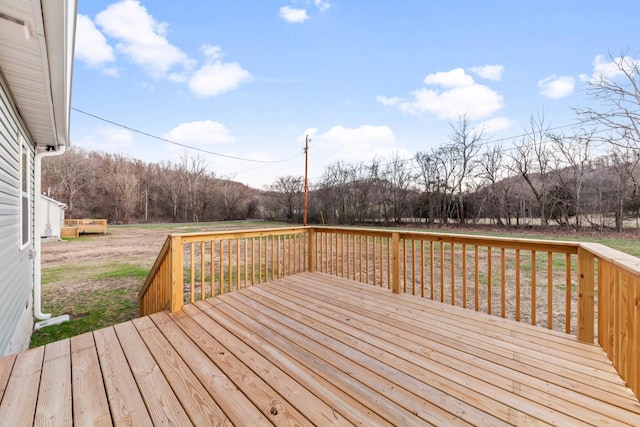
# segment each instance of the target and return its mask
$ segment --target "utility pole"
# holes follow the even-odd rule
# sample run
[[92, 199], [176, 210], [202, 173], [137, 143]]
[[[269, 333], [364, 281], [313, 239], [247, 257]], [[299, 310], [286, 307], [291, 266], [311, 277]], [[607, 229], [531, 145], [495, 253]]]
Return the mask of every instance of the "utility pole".
[[309, 139], [308, 134], [305, 139], [305, 146], [304, 150], [305, 154], [305, 165], [304, 188], [304, 196], [303, 217], [303, 226], [307, 226], [307, 221], [308, 199], [308, 149]]

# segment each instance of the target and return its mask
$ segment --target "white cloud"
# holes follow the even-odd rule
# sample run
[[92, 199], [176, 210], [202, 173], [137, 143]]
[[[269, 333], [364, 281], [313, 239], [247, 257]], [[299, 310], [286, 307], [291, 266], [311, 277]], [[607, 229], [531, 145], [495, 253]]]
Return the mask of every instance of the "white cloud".
[[539, 81], [538, 84], [540, 88], [540, 94], [551, 99], [559, 99], [567, 96], [573, 93], [575, 86], [575, 79], [570, 76], [561, 76], [559, 77], [554, 74]]
[[473, 86], [475, 83], [473, 78], [465, 73], [465, 71], [461, 68], [457, 68], [450, 71], [444, 72], [439, 72], [427, 75], [424, 80], [424, 83], [428, 85], [439, 85], [446, 88], [456, 88]]
[[281, 17], [286, 21], [292, 23], [302, 23], [309, 19], [309, 18], [305, 9], [299, 9], [293, 8], [289, 6], [282, 6], [279, 11]]
[[623, 75], [623, 70], [631, 71], [635, 68], [640, 67], [640, 59], [635, 59], [629, 56], [622, 57], [618, 57], [611, 59], [606, 59], [604, 55], [597, 55], [593, 62], [593, 72], [591, 77], [584, 74], [580, 75], [580, 79], [585, 82], [595, 82], [601, 80], [602, 78], [607, 79], [615, 79], [615, 78]]
[[326, 10], [330, 9], [331, 5], [329, 1], [323, 0], [315, 0], [314, 2], [317, 8], [322, 12], [326, 11]]
[[84, 62], [88, 67], [101, 67], [107, 63], [115, 61], [112, 47], [107, 42], [105, 37], [95, 26], [89, 17], [81, 14], [77, 15], [76, 33], [75, 54], [77, 58]]
[[490, 119], [483, 122], [476, 126], [475, 125], [474, 131], [482, 131], [484, 136], [488, 136], [502, 131], [508, 130], [512, 125], [513, 121], [505, 117], [499, 117]]
[[386, 106], [396, 106], [402, 102], [402, 98], [398, 97], [391, 97], [391, 98], [384, 96], [380, 95], [376, 97], [377, 101]]
[[505, 68], [501, 65], [485, 65], [483, 66], [472, 67], [470, 70], [477, 75], [482, 78], [489, 80], [496, 81], [500, 81]]
[[208, 58], [205, 64], [192, 75], [189, 81], [189, 87], [192, 93], [204, 97], [215, 96], [237, 88], [243, 82], [251, 78], [251, 74], [237, 63], [224, 63], [218, 59], [221, 57], [221, 49], [217, 46], [204, 45], [202, 49]]
[[[204, 62], [196, 69], [197, 61], [190, 58], [179, 48], [171, 44], [166, 37], [168, 24], [156, 21], [138, 0], [123, 0], [109, 6], [97, 15], [96, 21], [108, 36], [117, 40], [116, 51], [128, 57], [130, 61], [139, 66], [148, 74], [154, 78], [165, 78], [176, 83], [187, 83], [191, 92], [199, 96], [208, 97], [218, 95], [237, 88], [240, 84], [250, 78], [251, 74], [235, 62], [223, 62], [221, 46], [205, 45], [201, 48], [204, 55]], [[82, 24], [94, 38], [101, 37], [104, 45], [108, 46], [104, 37], [93, 25], [87, 17]], [[108, 74], [113, 74], [114, 70], [105, 70]], [[89, 46], [89, 50], [94, 48]]]
[[207, 120], [184, 123], [180, 124], [164, 135], [161, 136], [172, 141], [192, 146], [203, 147], [219, 144], [224, 144], [233, 143], [235, 139], [224, 125], [218, 122]]
[[134, 142], [134, 138], [132, 133], [124, 129], [112, 127], [100, 127], [88, 132], [83, 132], [82, 137], [74, 140], [74, 144], [89, 150], [99, 151], [109, 153], [116, 153], [129, 152], [133, 146]]
[[323, 151], [331, 154], [331, 160], [338, 160], [353, 161], [368, 160], [378, 156], [386, 156], [396, 148], [396, 138], [391, 129], [387, 126], [383, 126], [363, 125], [357, 128], [346, 128], [338, 124], [325, 133], [318, 134], [316, 128], [308, 129], [305, 134], [313, 135], [313, 146]]
[[486, 85], [479, 84], [460, 67], [449, 71], [430, 74], [425, 77], [424, 81], [425, 85], [440, 86], [440, 88], [424, 88], [413, 91], [411, 100], [403, 100], [397, 97], [377, 96], [377, 100], [384, 105], [397, 107], [406, 113], [418, 115], [425, 113], [432, 113], [440, 120], [455, 120], [462, 115], [466, 115], [473, 120], [480, 120], [488, 117], [503, 107], [503, 96]]
[[165, 77], [172, 68], [176, 67], [191, 68], [194, 63], [185, 53], [166, 39], [167, 23], [157, 22], [137, 0], [123, 0], [110, 5], [96, 16], [96, 21], [107, 35], [118, 40], [116, 49], [124, 54], [134, 63], [140, 66], [150, 75], [155, 78]]

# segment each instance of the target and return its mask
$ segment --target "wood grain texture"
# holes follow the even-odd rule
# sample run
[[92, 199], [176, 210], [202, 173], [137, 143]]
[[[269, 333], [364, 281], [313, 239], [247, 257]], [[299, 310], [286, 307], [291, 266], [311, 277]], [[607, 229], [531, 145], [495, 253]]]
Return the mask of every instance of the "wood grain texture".
[[74, 425], [108, 426], [112, 425], [108, 402], [94, 339], [92, 333], [87, 333], [70, 338], [71, 352], [71, 365], [72, 369], [71, 373]]
[[35, 421], [35, 425], [64, 426], [72, 426], [72, 404], [70, 340], [65, 339], [46, 346], [41, 376]]
[[[603, 348], [558, 331], [502, 318], [497, 306], [493, 316], [415, 296], [411, 292], [396, 294], [389, 289], [351, 279], [367, 269], [353, 263], [346, 278], [322, 273], [293, 274], [272, 282], [247, 287], [186, 306], [175, 314], [163, 312], [0, 359], [0, 425], [124, 425], [416, 425], [605, 425], [640, 426], [640, 401], [624, 383]], [[604, 281], [598, 290], [617, 282], [602, 300], [606, 306], [626, 306], [626, 313], [610, 313], [611, 355], [633, 386], [637, 382], [638, 364], [630, 355], [638, 352], [638, 342], [630, 332], [638, 320], [638, 281], [602, 263], [598, 268]], [[348, 243], [366, 252], [367, 238]], [[334, 244], [343, 238], [346, 249], [348, 234], [331, 236]], [[407, 246], [408, 259], [421, 258]], [[283, 238], [280, 249], [296, 244]], [[339, 275], [340, 264], [325, 268]], [[274, 266], [289, 257], [284, 252]], [[273, 239], [264, 243], [278, 247]], [[470, 264], [476, 256], [469, 251]]]

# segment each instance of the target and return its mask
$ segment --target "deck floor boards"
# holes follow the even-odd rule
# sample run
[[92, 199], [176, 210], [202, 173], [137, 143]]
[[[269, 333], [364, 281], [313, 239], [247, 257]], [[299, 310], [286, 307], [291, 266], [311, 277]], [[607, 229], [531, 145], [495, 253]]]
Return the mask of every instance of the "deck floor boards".
[[582, 343], [568, 335], [407, 295], [396, 295], [385, 289], [319, 273], [302, 273], [188, 305], [179, 314], [159, 313], [0, 359], [0, 425], [85, 425], [368, 425], [597, 425], [640, 425], [640, 404], [636, 396], [626, 387], [599, 346]]

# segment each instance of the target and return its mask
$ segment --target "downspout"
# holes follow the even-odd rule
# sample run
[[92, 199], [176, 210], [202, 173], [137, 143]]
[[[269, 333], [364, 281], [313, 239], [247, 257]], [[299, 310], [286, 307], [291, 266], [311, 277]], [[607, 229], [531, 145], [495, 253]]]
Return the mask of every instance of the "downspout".
[[45, 157], [50, 157], [62, 155], [66, 150], [66, 145], [59, 145], [57, 150], [45, 151], [35, 154], [35, 231], [34, 239], [35, 261], [34, 284], [34, 317], [39, 320], [47, 320], [51, 318], [51, 314], [46, 314], [42, 313], [41, 296], [41, 241], [42, 231], [41, 196], [41, 177], [42, 159]]

